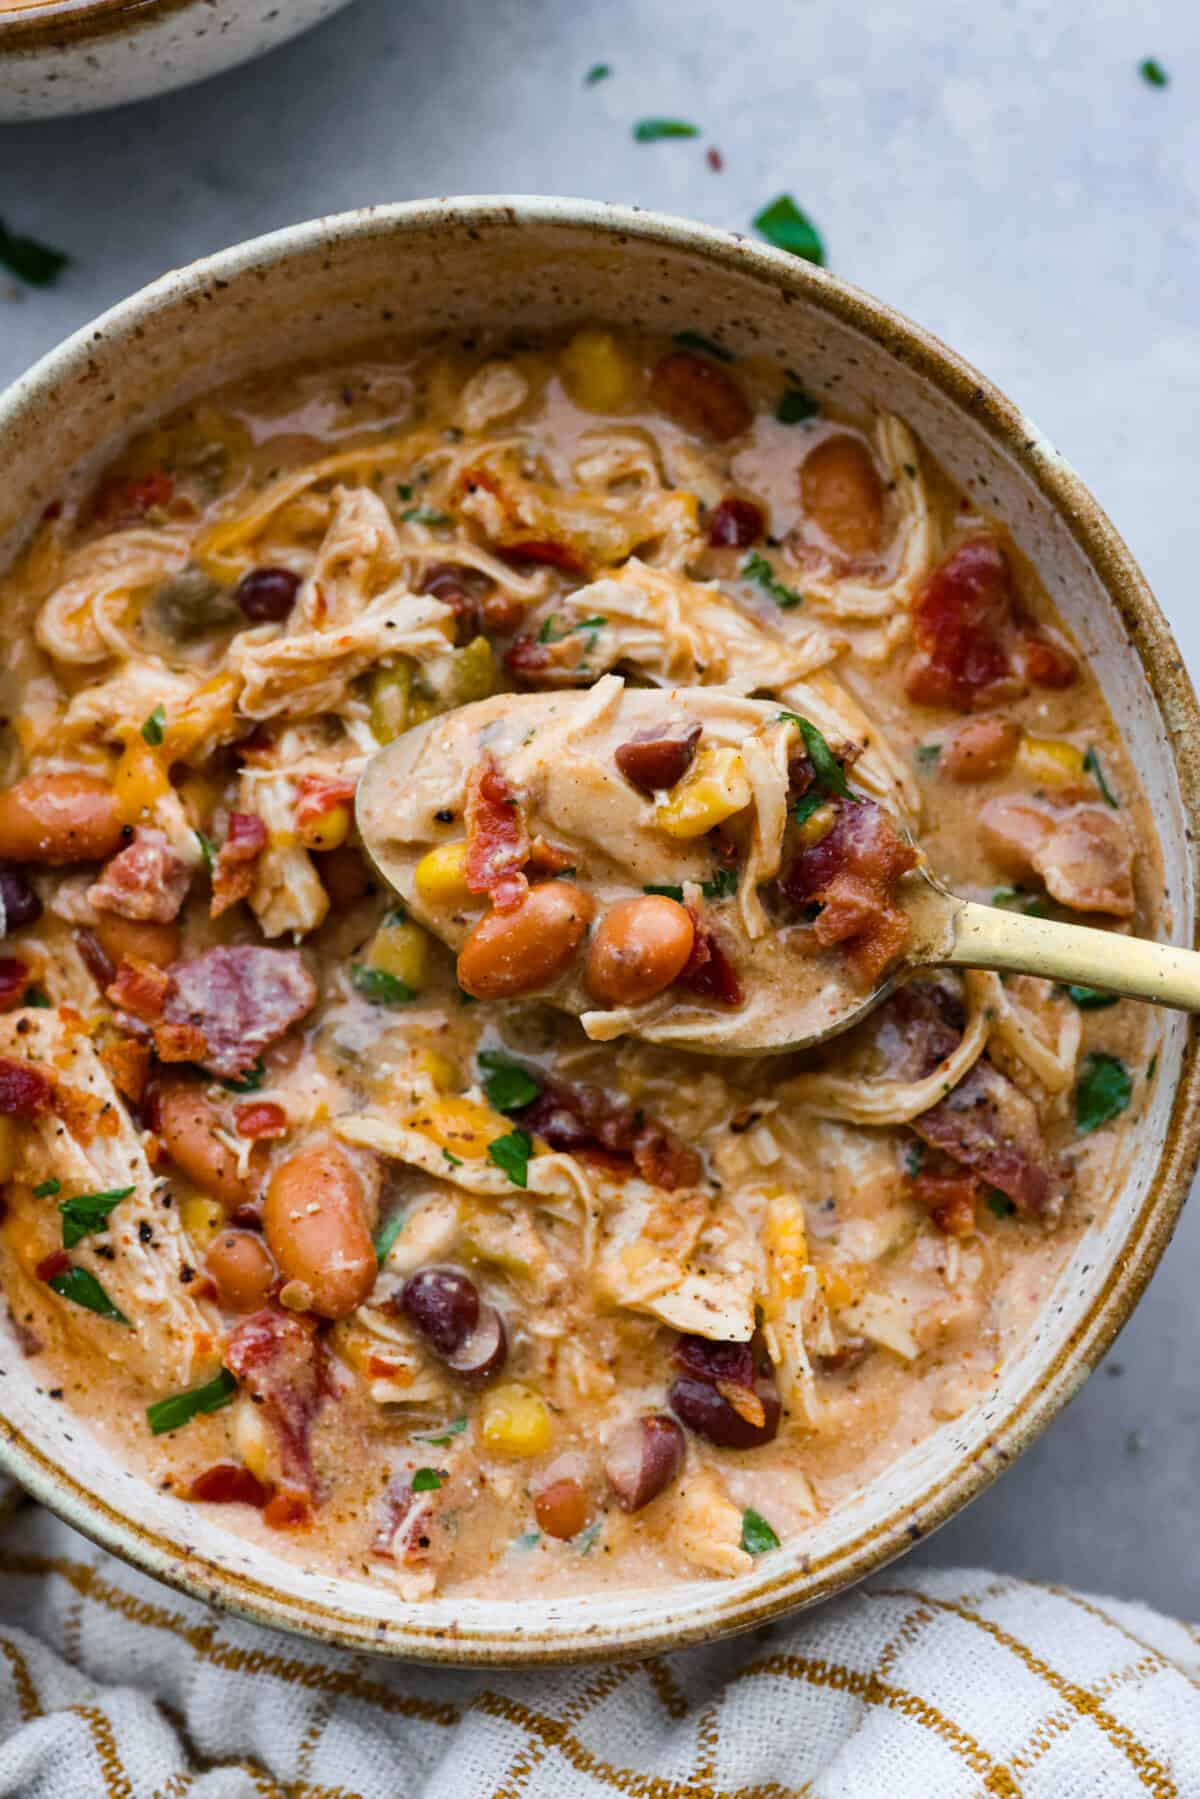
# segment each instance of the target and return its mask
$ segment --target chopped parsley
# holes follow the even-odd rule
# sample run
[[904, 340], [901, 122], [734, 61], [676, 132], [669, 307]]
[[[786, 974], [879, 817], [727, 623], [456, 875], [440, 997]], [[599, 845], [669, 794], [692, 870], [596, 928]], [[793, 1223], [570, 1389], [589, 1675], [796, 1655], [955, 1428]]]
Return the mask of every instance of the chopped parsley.
[[243, 1094], [259, 1091], [266, 1080], [266, 1068], [260, 1055], [241, 1076], [225, 1078], [220, 1084], [231, 1092]]
[[83, 1267], [72, 1265], [51, 1277], [47, 1284], [54, 1293], [104, 1318], [128, 1326], [130, 1321], [111, 1300], [95, 1276]]
[[824, 266], [825, 250], [820, 234], [790, 194], [785, 193], [763, 208], [754, 218], [753, 225], [773, 246], [798, 256], [819, 266]]
[[681, 347], [706, 354], [722, 362], [729, 364], [737, 360], [734, 353], [714, 340], [692, 329], [685, 329], [674, 334], [673, 341]]
[[790, 610], [803, 605], [803, 596], [780, 580], [770, 562], [759, 553], [752, 551], [743, 564], [740, 572], [743, 578], [751, 580], [761, 587], [782, 610]]
[[914, 1139], [906, 1146], [905, 1155], [906, 1172], [909, 1179], [915, 1179], [920, 1172], [925, 1158], [926, 1147], [923, 1141], [919, 1139]]
[[536, 1530], [529, 1530], [514, 1539], [514, 1547], [526, 1551], [536, 1546], [541, 1540], [541, 1532]]
[[365, 964], [357, 963], [351, 965], [351, 982], [356, 991], [374, 1005], [395, 1006], [409, 1002], [416, 998], [416, 992], [399, 978], [382, 969]]
[[32, 238], [12, 233], [0, 221], [0, 264], [14, 276], [32, 286], [45, 287], [52, 285], [71, 260], [65, 253], [45, 245]]
[[38, 1198], [52, 1197], [61, 1190], [61, 1180], [52, 1177], [33, 1187], [33, 1197]]
[[202, 832], [198, 830], [194, 833], [197, 840], [201, 855], [206, 868], [210, 875], [214, 869], [216, 858], [216, 850], [211, 840]]
[[411, 1439], [435, 1446], [447, 1446], [454, 1437], [464, 1432], [468, 1426], [468, 1418], [463, 1415], [445, 1425], [426, 1431], [416, 1431], [411, 1433]]
[[437, 509], [420, 506], [408, 507], [401, 515], [401, 522], [412, 522], [428, 526], [436, 526], [447, 525], [451, 523], [449, 515]]
[[991, 1188], [986, 1197], [986, 1202], [990, 1211], [998, 1218], [1003, 1219], [1015, 1215], [1016, 1208], [1012, 1200], [997, 1188]]
[[1093, 776], [1104, 800], [1112, 809], [1119, 809], [1120, 803], [1108, 783], [1095, 745], [1089, 745], [1083, 761], [1083, 768]]
[[603, 1518], [597, 1518], [576, 1535], [572, 1540], [572, 1545], [582, 1556], [590, 1553], [601, 1533], [604, 1523]]
[[930, 769], [936, 766], [940, 758], [942, 746], [936, 743], [923, 743], [916, 746], [914, 753], [915, 759], [919, 767]]
[[528, 1187], [528, 1166], [533, 1146], [531, 1136], [523, 1130], [517, 1130], [498, 1138], [489, 1143], [487, 1150], [489, 1160], [504, 1172], [513, 1184], [523, 1189]]
[[538, 642], [546, 644], [555, 644], [573, 635], [584, 632], [588, 633], [587, 651], [594, 646], [598, 633], [608, 622], [606, 617], [597, 615], [566, 626], [562, 631], [555, 631], [554, 622], [557, 615], [552, 613], [543, 622], [538, 633]]
[[1081, 1010], [1092, 1010], [1105, 1009], [1118, 1003], [1118, 995], [1101, 991], [1089, 986], [1072, 984], [1066, 986], [1064, 990], [1072, 1002]]
[[135, 1187], [131, 1185], [118, 1189], [82, 1194], [61, 1202], [59, 1208], [62, 1219], [62, 1244], [65, 1249], [73, 1248], [86, 1237], [105, 1228], [110, 1215], [120, 1201], [134, 1193]]
[[25, 1006], [39, 1009], [52, 1009], [52, 1003], [46, 994], [41, 989], [32, 987], [26, 990], [24, 1000]]
[[146, 1414], [152, 1434], [159, 1435], [176, 1430], [198, 1416], [219, 1410], [232, 1400], [237, 1390], [237, 1383], [233, 1375], [223, 1367], [214, 1379], [204, 1385], [182, 1392], [150, 1405], [147, 1409]]
[[803, 423], [817, 415], [820, 409], [818, 404], [799, 384], [787, 388], [781, 396], [776, 407], [775, 417], [781, 423], [791, 425]]
[[1075, 1090], [1074, 1109], [1076, 1126], [1080, 1135], [1090, 1134], [1121, 1114], [1129, 1104], [1132, 1092], [1132, 1080], [1128, 1070], [1121, 1059], [1107, 1052], [1091, 1052], [1085, 1058]]
[[683, 889], [681, 885], [666, 883], [651, 883], [643, 886], [643, 892], [648, 895], [653, 895], [665, 897], [672, 899], [679, 903], [683, 903]]
[[458, 1167], [463, 1165], [462, 1158], [457, 1157], [443, 1146], [442, 1153], [445, 1160], [450, 1166]]
[[1151, 1082], [1156, 1072], [1158, 1059], [1156, 1051], [1151, 1057], [1146, 1070], [1146, 1081]]
[[798, 826], [802, 826], [826, 803], [824, 795], [814, 789], [804, 795], [798, 800], [793, 808], [793, 819]]
[[506, 1112], [520, 1109], [535, 1100], [541, 1091], [540, 1083], [529, 1070], [502, 1052], [485, 1050], [477, 1058], [479, 1066], [485, 1071], [483, 1086], [489, 1102], [497, 1111]]
[[588, 71], [584, 79], [584, 84], [589, 87], [594, 86], [611, 76], [612, 72], [611, 66], [606, 63], [595, 63]]
[[1139, 65], [1139, 72], [1142, 78], [1147, 84], [1157, 88], [1165, 88], [1169, 82], [1169, 76], [1163, 65], [1155, 58], [1149, 57], [1142, 60]]
[[992, 904], [1002, 909], [1018, 911], [1033, 917], [1046, 917], [1048, 908], [1044, 897], [1011, 887], [1002, 887], [994, 890], [991, 899]]
[[373, 1239], [373, 1243], [378, 1267], [383, 1267], [397, 1239], [403, 1230], [405, 1219], [405, 1209], [401, 1208], [390, 1216], [377, 1230]]
[[448, 1477], [442, 1471], [429, 1467], [421, 1467], [414, 1472], [411, 1485], [412, 1491], [417, 1493], [438, 1490]]
[[633, 139], [640, 144], [667, 139], [694, 138], [700, 135], [700, 129], [693, 124], [679, 120], [664, 118], [649, 118], [638, 121], [633, 128]]
[[771, 1525], [754, 1508], [747, 1508], [743, 1513], [741, 1543], [742, 1549], [754, 1557], [780, 1547], [780, 1540]]
[[799, 730], [813, 769], [815, 786], [824, 792], [846, 800], [855, 801], [843, 770], [824, 736], [816, 726], [798, 714], [789, 711], [778, 714], [780, 722], [793, 722]]
[[141, 725], [141, 736], [147, 744], [153, 747], [160, 746], [164, 741], [166, 717], [163, 705], [159, 702]]

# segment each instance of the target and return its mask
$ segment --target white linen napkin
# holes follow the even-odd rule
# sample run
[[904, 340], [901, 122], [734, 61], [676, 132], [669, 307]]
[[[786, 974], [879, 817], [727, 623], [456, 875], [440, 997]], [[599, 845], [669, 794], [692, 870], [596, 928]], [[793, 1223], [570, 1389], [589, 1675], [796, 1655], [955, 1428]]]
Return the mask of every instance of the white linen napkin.
[[531, 1672], [434, 1670], [329, 1648], [241, 1623], [134, 1573], [36, 1506], [24, 1505], [0, 1531], [0, 1796], [4, 1799], [542, 1799], [778, 1799], [801, 1792], [817, 1799], [960, 1799], [966, 1795], [1027, 1795], [1031, 1799], [1197, 1799], [1200, 1794], [1200, 1631], [1142, 1608], [976, 1571], [936, 1572], [899, 1565], [814, 1612], [741, 1638], [644, 1662]]

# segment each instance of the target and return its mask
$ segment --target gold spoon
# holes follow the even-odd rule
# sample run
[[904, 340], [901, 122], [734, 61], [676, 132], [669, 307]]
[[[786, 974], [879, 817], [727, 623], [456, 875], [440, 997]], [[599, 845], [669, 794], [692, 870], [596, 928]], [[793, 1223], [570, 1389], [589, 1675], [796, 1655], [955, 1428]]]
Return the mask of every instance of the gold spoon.
[[[909, 938], [900, 956], [874, 988], [864, 994], [835, 953], [814, 965], [767, 937], [741, 950], [753, 960], [744, 981], [746, 1004], [733, 1010], [670, 989], [641, 1008], [598, 1010], [576, 972], [530, 994], [580, 1016], [588, 1035], [599, 1041], [626, 1034], [677, 1047], [737, 1054], [776, 1052], [813, 1046], [852, 1028], [912, 972], [939, 966], [1023, 973], [1190, 1011], [1200, 1011], [1200, 952], [1089, 927], [1044, 919], [961, 898], [944, 888], [922, 863], [902, 880], [897, 900], [910, 918]], [[358, 826], [371, 860], [418, 921], [458, 952], [487, 901], [482, 897], [450, 911], [430, 904], [415, 873], [427, 850], [462, 839], [462, 798], [469, 769], [490, 748], [507, 761], [527, 751], [545, 731], [560, 731], [587, 702], [594, 689], [531, 695], [498, 695], [416, 726], [371, 758], [359, 782], [356, 805]], [[571, 758], [556, 745], [547, 762], [550, 809], [548, 836], [588, 846], [587, 887], [603, 905], [664, 877], [664, 871], [645, 859], [681, 850], [654, 830], [654, 811], [609, 772], [611, 742], [664, 715], [704, 723], [704, 741], [736, 744], [781, 718], [777, 703], [742, 699], [715, 689], [625, 689], [617, 696], [619, 709], [593, 730], [609, 733], [584, 769], [613, 784], [602, 790], [569, 773]], [[593, 854], [588, 824], [625, 797], [629, 815], [618, 813], [618, 848], [630, 864], [613, 879], [615, 864]], [[688, 879], [686, 857], [700, 852], [686, 844], [684, 865], [665, 870], [670, 880]], [[802, 994], [801, 974], [816, 971]], [[540, 813], [532, 828], [548, 826]]]

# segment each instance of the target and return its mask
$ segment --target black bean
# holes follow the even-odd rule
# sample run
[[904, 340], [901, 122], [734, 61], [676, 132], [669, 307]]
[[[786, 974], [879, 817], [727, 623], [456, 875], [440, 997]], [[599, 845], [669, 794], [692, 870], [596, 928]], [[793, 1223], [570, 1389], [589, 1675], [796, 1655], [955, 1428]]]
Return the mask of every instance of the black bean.
[[12, 864], [0, 864], [0, 902], [3, 908], [3, 935], [38, 921], [43, 909], [41, 900], [23, 871]]
[[452, 1357], [469, 1341], [480, 1321], [480, 1304], [478, 1290], [468, 1276], [459, 1270], [447, 1267], [430, 1267], [419, 1271], [406, 1282], [401, 1295], [401, 1309], [412, 1324], [444, 1360]]
[[284, 568], [262, 567], [249, 571], [238, 583], [234, 596], [244, 616], [253, 623], [280, 622], [288, 616], [294, 604], [301, 582], [299, 576]]
[[605, 1459], [604, 1472], [619, 1506], [627, 1512], [635, 1512], [643, 1508], [673, 1481], [683, 1462], [686, 1447], [683, 1431], [674, 1419], [664, 1414], [651, 1414], [634, 1419], [619, 1429], [612, 1441]]

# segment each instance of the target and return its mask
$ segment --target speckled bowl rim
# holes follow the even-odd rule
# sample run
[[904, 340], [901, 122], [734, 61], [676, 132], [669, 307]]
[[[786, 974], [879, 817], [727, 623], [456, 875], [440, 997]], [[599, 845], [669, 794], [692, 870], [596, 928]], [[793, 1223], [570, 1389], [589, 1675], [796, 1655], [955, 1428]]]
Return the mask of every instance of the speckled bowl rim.
[[204, 0], [52, 0], [51, 4], [0, 14], [0, 55], [12, 51], [44, 50], [51, 47], [81, 44], [132, 33], [188, 9], [204, 4]]
[[[0, 1465], [37, 1498], [98, 1544], [183, 1592], [261, 1624], [283, 1627], [332, 1645], [454, 1665], [535, 1665], [654, 1654], [750, 1628], [839, 1592], [884, 1565], [952, 1516], [1026, 1448], [1081, 1386], [1128, 1318], [1171, 1237], [1200, 1154], [1200, 1071], [1193, 1020], [1156, 1169], [1099, 1293], [1076, 1328], [978, 1448], [966, 1454], [938, 1488], [898, 1502], [892, 1515], [810, 1564], [723, 1590], [679, 1615], [666, 1588], [657, 1618], [589, 1625], [586, 1617], [539, 1629], [483, 1624], [462, 1632], [415, 1620], [380, 1628], [331, 1604], [303, 1601], [277, 1587], [231, 1572], [162, 1533], [131, 1524], [0, 1418]], [[363, 237], [477, 233], [530, 225], [575, 227], [618, 245], [627, 239], [695, 256], [699, 262], [761, 280], [871, 338], [966, 414], [1025, 474], [1064, 522], [1115, 606], [1170, 736], [1184, 807], [1190, 816], [1200, 815], [1200, 708], [1168, 625], [1130, 553], [1087, 488], [1007, 397], [937, 338], [879, 300], [822, 270], [738, 236], [672, 216], [598, 202], [530, 196], [471, 196], [368, 208], [289, 227], [171, 272], [98, 318], [51, 352], [0, 397], [0, 433], [7, 413], [24, 412], [44, 386], [78, 378], [101, 335], [135, 337], [142, 321], [183, 292], [219, 304], [222, 284], [250, 269], [277, 275], [292, 255]], [[1200, 850], [1189, 832], [1188, 866], [1193, 899], [1200, 890]]]

